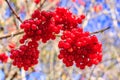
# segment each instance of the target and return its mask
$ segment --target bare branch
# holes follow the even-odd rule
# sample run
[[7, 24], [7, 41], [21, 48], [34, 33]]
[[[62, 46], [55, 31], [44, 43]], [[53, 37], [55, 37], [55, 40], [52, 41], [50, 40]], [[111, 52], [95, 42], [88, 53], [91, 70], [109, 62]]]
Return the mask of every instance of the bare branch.
[[[100, 64], [108, 61], [112, 61], [118, 59], [116, 58], [110, 58], [112, 59], [107, 59], [99, 63]], [[91, 78], [95, 69], [96, 69], [96, 67], [95, 65], [91, 71], [90, 76], [88, 79], [89, 80], [91, 80]]]
[[40, 5], [39, 9], [41, 9], [44, 4], [46, 1], [47, 0], [44, 0]]
[[89, 34], [94, 34], [101, 33], [111, 28], [109, 27], [102, 29], [91, 33]]
[[22, 21], [15, 11], [13, 9], [8, 1], [9, 0], [5, 0], [12, 12], [21, 23], [22, 23]]
[[[1, 36], [0, 35], [0, 39], [11, 37], [11, 35], [17, 36], [15, 35], [23, 34], [25, 32], [23, 30], [19, 30], [15, 32], [12, 33], [14, 34], [8, 34]], [[94, 32], [93, 32], [89, 34], [94, 34], [101, 33], [109, 29], [111, 27], [106, 27], [108, 28], [105, 28], [101, 30]], [[54, 34], [58, 37], [61, 37], [63, 35], [58, 34]]]
[[0, 39], [11, 37], [11, 35], [15, 36], [21, 34], [25, 33], [24, 32], [23, 30], [19, 30], [10, 34], [5, 34], [7, 35], [0, 36]]

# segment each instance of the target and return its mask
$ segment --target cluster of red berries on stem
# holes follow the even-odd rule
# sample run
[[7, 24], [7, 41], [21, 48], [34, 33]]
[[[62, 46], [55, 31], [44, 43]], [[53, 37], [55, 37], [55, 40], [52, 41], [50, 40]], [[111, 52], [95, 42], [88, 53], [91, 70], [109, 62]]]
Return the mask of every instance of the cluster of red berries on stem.
[[11, 53], [10, 58], [14, 60], [13, 63], [13, 65], [20, 67], [18, 68], [24, 67], [24, 70], [28, 70], [28, 68], [33, 66], [34, 65], [38, 63], [39, 52], [37, 48], [38, 47], [38, 43], [34, 41], [30, 41], [30, 43], [29, 41], [27, 45], [24, 45], [20, 46], [20, 48], [16, 50], [11, 50]]
[[94, 35], [90, 35], [90, 33], [88, 32], [83, 32], [82, 28], [77, 28], [75, 29], [70, 30], [72, 31], [67, 31], [63, 32], [63, 35], [61, 36], [61, 40], [58, 45], [58, 46], [60, 49], [60, 55], [59, 53], [58, 58], [63, 60], [63, 62], [67, 67], [71, 66], [75, 63], [77, 67], [81, 68], [79, 69], [83, 69], [86, 67], [84, 66], [89, 66], [89, 67], [93, 65], [94, 63], [95, 65], [98, 64], [102, 59], [102, 46], [98, 41], [97, 37]]
[[78, 17], [77, 16], [72, 14], [68, 9], [62, 8], [56, 8], [56, 12], [55, 10], [56, 14], [55, 12], [56, 15], [54, 17], [56, 25], [57, 24], [62, 25], [62, 29], [63, 31], [68, 30], [70, 30], [74, 28], [78, 28], [78, 24], [81, 24], [84, 19], [85, 19], [85, 15], [82, 15]]
[[0, 62], [2, 62], [6, 63], [8, 59], [8, 57], [5, 53], [1, 53], [0, 56]]
[[63, 27], [54, 23], [56, 22], [52, 20], [54, 19], [53, 18], [54, 12], [50, 12], [42, 11], [40, 12], [39, 10], [35, 10], [33, 14], [32, 13], [32, 18], [23, 22], [20, 27], [23, 29], [24, 29], [25, 34], [21, 40], [19, 41], [22, 43], [24, 43], [25, 40], [29, 38], [36, 41], [42, 40], [43, 43], [44, 41], [44, 43], [51, 39], [54, 40], [56, 36], [54, 35], [59, 33], [61, 28]]
[[80, 28], [79, 28], [78, 24], [81, 24], [84, 19], [85, 19], [85, 15], [76, 16], [69, 11], [68, 9], [62, 8], [56, 8], [56, 10], [54, 11], [45, 11], [35, 10], [30, 19], [24, 21], [20, 26], [20, 28], [24, 30], [24, 34], [22, 38], [20, 40], [21, 45], [19, 49], [15, 50], [11, 50], [11, 53], [10, 58], [13, 59], [13, 64], [19, 67], [19, 68], [24, 67], [25, 70], [28, 70], [28, 68], [38, 63], [39, 52], [37, 48], [38, 48], [38, 41], [42, 41], [44, 43], [51, 39], [53, 40], [56, 38], [56, 34], [63, 33], [62, 37], [61, 35], [61, 40], [59, 43], [60, 53], [58, 57], [61, 59], [63, 59], [63, 63], [65, 63], [67, 67], [68, 66], [72, 66], [75, 62], [76, 64], [76, 66], [82, 69], [86, 67], [84, 66], [90, 66], [93, 64], [97, 64], [101, 61], [102, 57], [101, 51], [101, 45], [98, 41], [95, 35], [93, 36], [90, 35], [89, 32], [82, 32], [84, 31]]

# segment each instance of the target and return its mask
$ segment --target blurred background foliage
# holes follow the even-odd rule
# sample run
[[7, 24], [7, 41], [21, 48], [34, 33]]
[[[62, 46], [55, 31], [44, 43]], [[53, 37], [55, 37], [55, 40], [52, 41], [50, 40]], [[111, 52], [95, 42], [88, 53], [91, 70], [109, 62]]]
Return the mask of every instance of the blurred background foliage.
[[[102, 62], [89, 68], [88, 67], [83, 70], [77, 69], [75, 66], [68, 68], [61, 62], [63, 61], [58, 60], [57, 55], [59, 54], [59, 50], [57, 46], [59, 39], [58, 37], [55, 41], [50, 41], [45, 44], [41, 43], [39, 43], [40, 56], [39, 60], [39, 64], [38, 64], [27, 71], [26, 72], [22, 69], [18, 69], [17, 67], [11, 65], [11, 60], [9, 59], [8, 63], [5, 64], [0, 62], [0, 80], [120, 80], [120, 0], [46, 0], [45, 4], [43, 6], [42, 10], [45, 10], [49, 11], [54, 10], [57, 6], [62, 7], [69, 8], [73, 13], [74, 14], [79, 15], [84, 13], [86, 16], [86, 18], [81, 26], [83, 27], [85, 31], [89, 31], [92, 32], [105, 28], [109, 26], [111, 27], [110, 29], [102, 33], [96, 34], [103, 45], [103, 58]], [[20, 23], [15, 17], [6, 3], [5, 0], [0, 0], [0, 36], [12, 33], [17, 30], [21, 28], [18, 26], [21, 24]], [[36, 5], [33, 0], [9, 0], [10, 4], [14, 10], [15, 10], [22, 20], [29, 19], [32, 12], [40, 5]], [[19, 39], [20, 39], [22, 35], [18, 35], [18, 36], [11, 35], [11, 37], [2, 39], [0, 41], [0, 53], [5, 52], [9, 57], [10, 53], [9, 50], [10, 50], [9, 46], [12, 45], [17, 47], [15, 48], [19, 47]], [[45, 0], [40, 0], [43, 1]]]

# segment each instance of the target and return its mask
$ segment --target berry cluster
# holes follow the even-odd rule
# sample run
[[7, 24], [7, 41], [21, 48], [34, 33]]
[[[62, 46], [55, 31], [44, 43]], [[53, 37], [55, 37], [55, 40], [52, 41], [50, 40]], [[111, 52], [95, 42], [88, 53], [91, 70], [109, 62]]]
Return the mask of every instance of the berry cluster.
[[21, 40], [19, 41], [22, 43], [24, 43], [25, 40], [29, 38], [33, 39], [31, 40], [39, 41], [41, 38], [42, 42], [46, 43], [45, 42], [51, 39], [55, 39], [56, 36], [54, 35], [59, 33], [61, 28], [63, 27], [54, 23], [56, 22], [52, 20], [54, 20], [53, 17], [54, 13], [52, 12], [41, 11], [41, 13], [39, 10], [35, 10], [33, 14], [32, 13], [32, 18], [23, 22], [20, 27], [23, 29], [24, 29], [25, 33], [25, 34]]
[[71, 13], [71, 12], [66, 9], [62, 8], [56, 8], [55, 12], [50, 12], [35, 10], [33, 14], [32, 13], [32, 18], [28, 20], [26, 20], [22, 23], [20, 27], [21, 27], [22, 30], [23, 28], [25, 33], [22, 39], [21, 38], [20, 43], [24, 43], [25, 40], [29, 39], [29, 38], [33, 40], [38, 41], [41, 39], [44, 43], [49, 40], [52, 39], [54, 40], [56, 36], [54, 35], [60, 33], [60, 30], [66, 31], [64, 30], [70, 30], [74, 28], [78, 28], [78, 26], [77, 25], [81, 23], [82, 23], [82, 21], [85, 17], [86, 16], [82, 15], [79, 17], [77, 17]]
[[85, 15], [82, 15], [78, 17], [72, 14], [68, 9], [62, 8], [56, 8], [54, 19], [55, 19], [55, 23], [61, 25], [62, 25], [62, 30], [70, 30], [74, 28], [78, 28], [78, 24], [81, 24], [83, 20], [84, 18], [85, 20]]
[[6, 63], [8, 59], [8, 57], [5, 53], [1, 53], [0, 56], [0, 62], [2, 62]]
[[101, 55], [102, 50], [102, 46], [98, 41], [96, 36], [94, 35], [91, 36], [89, 32], [82, 32], [84, 31], [80, 28], [75, 28], [77, 29], [73, 29], [70, 31], [65, 31], [61, 37], [62, 40], [59, 42], [58, 46], [60, 49], [60, 54], [58, 56], [59, 59], [63, 59], [63, 63], [67, 66], [68, 66], [68, 67], [73, 65], [75, 63], [77, 67], [81, 68], [79, 69], [83, 69], [86, 67], [84, 66], [89, 66], [89, 67], [93, 65], [94, 64], [98, 64], [102, 59], [102, 53]]
[[84, 18], [85, 20], [85, 15], [76, 16], [71, 13], [68, 9], [62, 8], [56, 8], [56, 10], [54, 11], [48, 11], [50, 12], [45, 11], [35, 10], [30, 19], [24, 21], [20, 26], [20, 28], [24, 30], [24, 34], [22, 38], [21, 37], [20, 42], [22, 45], [19, 49], [11, 51], [11, 55], [10, 58], [14, 60], [13, 63], [15, 65], [19, 67], [19, 68], [24, 67], [25, 70], [34, 65], [37, 64], [38, 57], [39, 51], [37, 50], [38, 46], [38, 41], [42, 41], [44, 43], [51, 39], [53, 40], [56, 38], [56, 34], [62, 33], [63, 31], [63, 35], [61, 37], [62, 40], [59, 43], [60, 52], [59, 57], [61, 59], [63, 59], [63, 61], [66, 65], [67, 66], [72, 66], [75, 61], [76, 65], [76, 66], [82, 69], [87, 65], [87, 66], [91, 66], [93, 64], [98, 64], [98, 62], [100, 62], [102, 58], [101, 49], [101, 45], [98, 41], [96, 37], [97, 36], [92, 36], [87, 32], [83, 32], [81, 28], [79, 28], [78, 24], [81, 24], [83, 20]]
[[13, 65], [20, 67], [18, 68], [24, 67], [24, 70], [28, 70], [28, 68], [38, 63], [39, 51], [37, 50], [38, 44], [38, 43], [34, 41], [30, 41], [27, 45], [24, 45], [20, 46], [20, 48], [16, 50], [11, 50], [11, 53], [10, 58], [14, 60], [13, 63]]

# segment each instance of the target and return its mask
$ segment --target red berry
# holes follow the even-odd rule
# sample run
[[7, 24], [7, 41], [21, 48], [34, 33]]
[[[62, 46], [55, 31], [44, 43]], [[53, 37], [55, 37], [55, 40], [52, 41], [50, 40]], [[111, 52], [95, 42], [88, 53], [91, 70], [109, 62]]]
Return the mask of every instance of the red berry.
[[8, 59], [8, 56], [4, 53], [0, 53], [0, 62], [6, 63]]
[[79, 17], [81, 17], [81, 19], [85, 19], [85, 15], [83, 14]]
[[35, 0], [33, 1], [37, 4], [40, 4], [38, 3], [42, 0]]

